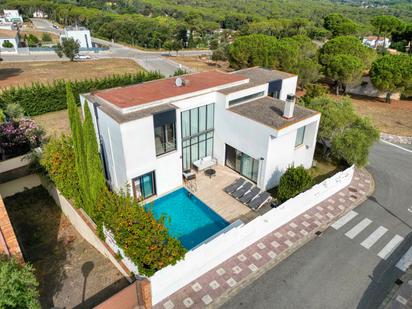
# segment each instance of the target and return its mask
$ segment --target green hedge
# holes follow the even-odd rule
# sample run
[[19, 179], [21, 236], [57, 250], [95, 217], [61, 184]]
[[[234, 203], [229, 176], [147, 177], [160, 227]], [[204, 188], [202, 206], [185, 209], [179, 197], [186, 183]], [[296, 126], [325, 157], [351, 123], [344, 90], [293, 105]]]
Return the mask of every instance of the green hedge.
[[[27, 116], [33, 116], [55, 111], [62, 110], [67, 108], [66, 97], [66, 81], [62, 80], [58, 80], [51, 83], [34, 83], [30, 86], [18, 87], [12, 87], [2, 91], [0, 94], [0, 110], [10, 103], [17, 103], [23, 107]], [[118, 75], [114, 75], [98, 79], [91, 79], [79, 81], [75, 81], [71, 83], [73, 93], [79, 105], [79, 94], [97, 90], [129, 85], [144, 82], [164, 77], [158, 72], [138, 72], [133, 74]]]

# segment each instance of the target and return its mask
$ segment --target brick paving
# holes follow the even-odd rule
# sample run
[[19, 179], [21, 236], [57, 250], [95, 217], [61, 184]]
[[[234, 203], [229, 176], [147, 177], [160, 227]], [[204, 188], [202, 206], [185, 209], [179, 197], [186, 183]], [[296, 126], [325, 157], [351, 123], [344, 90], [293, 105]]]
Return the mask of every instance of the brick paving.
[[316, 205], [307, 211], [259, 240], [201, 276], [154, 306], [155, 309], [190, 308], [196, 308], [217, 305], [226, 296], [232, 292], [240, 285], [253, 278], [259, 271], [261, 272], [284, 259], [294, 251], [314, 237], [315, 233], [325, 229], [338, 218], [364, 201], [367, 196], [372, 192], [374, 184], [370, 174], [364, 170], [356, 170], [350, 185], [324, 201]]

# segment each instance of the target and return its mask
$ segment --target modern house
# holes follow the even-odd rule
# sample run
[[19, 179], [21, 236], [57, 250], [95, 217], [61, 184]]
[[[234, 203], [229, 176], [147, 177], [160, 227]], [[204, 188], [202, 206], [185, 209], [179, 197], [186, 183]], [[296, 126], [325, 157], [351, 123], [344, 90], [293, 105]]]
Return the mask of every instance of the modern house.
[[163, 195], [183, 185], [182, 173], [190, 169], [196, 171], [215, 163], [230, 168], [257, 185], [260, 189], [265, 190], [277, 185], [282, 174], [290, 166], [298, 166], [311, 167], [313, 159], [320, 116], [317, 112], [295, 105], [295, 93], [298, 76], [278, 71], [255, 67], [230, 73], [212, 71], [189, 74], [179, 77], [172, 77], [130, 86], [110, 89], [80, 95], [82, 105], [88, 103], [91, 110], [107, 178], [113, 189], [125, 188], [129, 184], [136, 197], [148, 198], [155, 195]]
[[390, 44], [391, 46], [391, 41], [387, 38], [375, 36], [369, 36], [363, 38], [363, 44], [371, 48], [376, 48], [380, 47], [389, 48]]
[[23, 17], [19, 14], [18, 10], [3, 10], [3, 17], [5, 22], [9, 22], [21, 24], [23, 23]]
[[[0, 29], [0, 47], [1, 51], [12, 52], [17, 52], [17, 50], [19, 43], [19, 39], [17, 31], [13, 30], [8, 30]], [[12, 44], [12, 47], [5, 47], [9, 45]]]
[[87, 29], [83, 27], [66, 27], [63, 34], [61, 34], [60, 38], [60, 42], [67, 38], [73, 38], [73, 39], [78, 41], [80, 45], [80, 48], [84, 48], [88, 49], [93, 47], [91, 39], [90, 31]]

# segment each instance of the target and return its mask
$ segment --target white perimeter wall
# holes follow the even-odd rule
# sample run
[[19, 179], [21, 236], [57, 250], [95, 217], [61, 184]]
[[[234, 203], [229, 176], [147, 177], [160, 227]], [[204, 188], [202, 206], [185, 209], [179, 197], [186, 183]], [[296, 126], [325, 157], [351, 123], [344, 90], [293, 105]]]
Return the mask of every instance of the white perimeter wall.
[[234, 228], [189, 252], [185, 255], [184, 259], [172, 266], [169, 266], [157, 272], [150, 278], [152, 289], [153, 304], [156, 304], [200, 276], [218, 265], [260, 239], [274, 230], [280, 227], [308, 210], [317, 204], [349, 185], [352, 179], [354, 171], [353, 166], [339, 173], [282, 204], [277, 208], [271, 210], [265, 214], [240, 227]]
[[85, 48], [92, 48], [92, 44], [90, 32], [89, 30], [77, 30], [73, 31], [67, 30], [65, 31], [65, 35], [60, 37], [60, 41], [64, 38], [73, 38], [73, 39], [78, 41], [80, 45], [80, 47]]

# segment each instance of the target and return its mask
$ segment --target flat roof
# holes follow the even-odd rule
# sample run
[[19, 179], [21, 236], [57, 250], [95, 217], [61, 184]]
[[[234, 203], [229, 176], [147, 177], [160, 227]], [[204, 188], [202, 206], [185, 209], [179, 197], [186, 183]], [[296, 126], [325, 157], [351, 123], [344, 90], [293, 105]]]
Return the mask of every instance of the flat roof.
[[248, 78], [239, 74], [232, 74], [219, 71], [207, 71], [179, 76], [187, 82], [184, 86], [178, 87], [175, 84], [176, 77], [169, 78], [147, 82], [130, 86], [116, 88], [94, 92], [93, 95], [106, 101], [120, 108], [128, 108], [179, 96], [187, 94], [193, 93], [211, 88], [227, 85], [242, 81], [247, 81]]
[[293, 118], [289, 119], [284, 118], [283, 114], [285, 102], [281, 100], [268, 96], [231, 107], [228, 110], [265, 125], [275, 129], [279, 130], [313, 116], [320, 113], [316, 111], [311, 110], [295, 104], [294, 113]]

